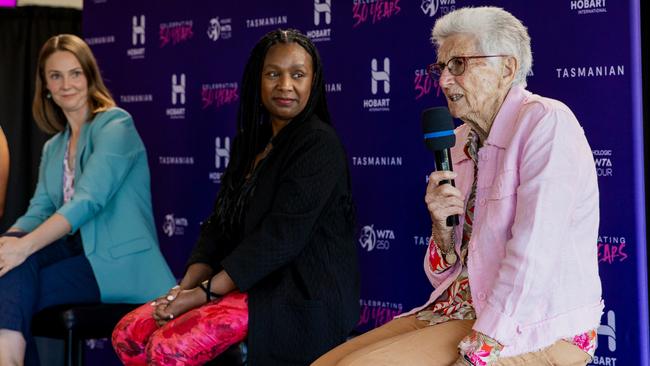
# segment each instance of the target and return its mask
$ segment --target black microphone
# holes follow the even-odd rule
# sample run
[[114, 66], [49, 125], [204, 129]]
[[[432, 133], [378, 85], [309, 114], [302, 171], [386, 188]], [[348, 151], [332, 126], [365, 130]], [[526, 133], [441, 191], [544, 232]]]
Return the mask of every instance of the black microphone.
[[[434, 153], [435, 167], [435, 171], [453, 171], [450, 149], [454, 146], [456, 141], [454, 131], [455, 128], [452, 117], [446, 107], [433, 107], [423, 111], [421, 116], [424, 139], [427, 148]], [[447, 217], [447, 226], [453, 226], [459, 224], [458, 214]], [[442, 180], [438, 185], [447, 184], [455, 185], [454, 179], [450, 180]]]

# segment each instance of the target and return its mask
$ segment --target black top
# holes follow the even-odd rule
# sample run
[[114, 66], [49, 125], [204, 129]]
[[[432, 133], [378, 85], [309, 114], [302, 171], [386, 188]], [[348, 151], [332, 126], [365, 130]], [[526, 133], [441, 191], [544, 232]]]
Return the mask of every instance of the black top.
[[[332, 127], [314, 117], [301, 123], [290, 123], [273, 139], [273, 149], [259, 168], [255, 189], [248, 203], [241, 235], [225, 235], [214, 224], [216, 220], [206, 221], [188, 264], [200, 262], [210, 264], [216, 272], [224, 268], [240, 290], [249, 293], [249, 365], [306, 365], [344, 340], [357, 321], [359, 314], [359, 279], [354, 232], [353, 213], [347, 159], [341, 143]], [[223, 241], [225, 237], [242, 237], [237, 243]]]

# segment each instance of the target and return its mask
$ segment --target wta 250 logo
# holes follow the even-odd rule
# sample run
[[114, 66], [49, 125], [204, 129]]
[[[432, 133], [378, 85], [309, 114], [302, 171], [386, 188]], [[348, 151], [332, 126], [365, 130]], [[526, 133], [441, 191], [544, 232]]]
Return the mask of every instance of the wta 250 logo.
[[206, 33], [209, 39], [215, 42], [220, 39], [228, 39], [232, 37], [232, 22], [231, 18], [222, 18], [217, 17], [210, 19], [208, 28]]
[[390, 247], [390, 241], [395, 239], [395, 235], [393, 231], [389, 229], [374, 229], [374, 225], [365, 225], [361, 230], [359, 241], [360, 245], [369, 252], [375, 249], [380, 250], [388, 250]]
[[165, 219], [162, 228], [163, 232], [166, 236], [171, 237], [177, 235], [184, 235], [185, 229], [189, 226], [187, 218], [175, 217], [174, 213], [170, 213], [165, 215]]
[[613, 150], [609, 149], [596, 149], [591, 151], [594, 157], [594, 160], [598, 177], [612, 177], [614, 172], [614, 166], [612, 162], [613, 156]]
[[456, 4], [455, 0], [423, 0], [420, 7], [423, 13], [431, 17], [435, 16], [439, 11], [441, 14], [445, 14], [454, 10], [455, 10], [455, 4]]

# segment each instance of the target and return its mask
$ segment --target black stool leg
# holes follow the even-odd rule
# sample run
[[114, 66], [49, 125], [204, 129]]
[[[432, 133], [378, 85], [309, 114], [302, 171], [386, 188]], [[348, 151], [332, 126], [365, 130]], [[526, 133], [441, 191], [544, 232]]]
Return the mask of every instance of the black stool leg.
[[83, 366], [84, 364], [84, 340], [82, 339], [78, 339], [80, 340], [76, 340], [75, 345], [76, 350], [75, 351], [75, 359], [74, 366]]
[[72, 366], [74, 365], [73, 356], [74, 355], [73, 350], [75, 342], [74, 341], [73, 331], [70, 329], [67, 330], [66, 338], [64, 341], [64, 353], [65, 351], [64, 358], [64, 365], [67, 366]]
[[74, 333], [73, 329], [68, 329], [67, 334], [65, 341], [65, 345], [64, 366], [82, 366], [84, 363], [83, 344], [83, 340], [77, 338]]

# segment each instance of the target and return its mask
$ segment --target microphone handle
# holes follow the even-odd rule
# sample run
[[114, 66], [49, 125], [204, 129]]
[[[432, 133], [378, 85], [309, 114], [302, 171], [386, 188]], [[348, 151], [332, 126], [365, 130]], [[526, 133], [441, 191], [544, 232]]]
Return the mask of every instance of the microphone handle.
[[[436, 171], [453, 171], [452, 159], [451, 158], [450, 149], [445, 149], [441, 150], [435, 150], [434, 153]], [[452, 215], [447, 217], [446, 222], [446, 226], [450, 227], [459, 225], [459, 219], [458, 215]], [[450, 184], [455, 187], [455, 183], [453, 179], [451, 180], [443, 180], [439, 182], [439, 185], [446, 184]]]

